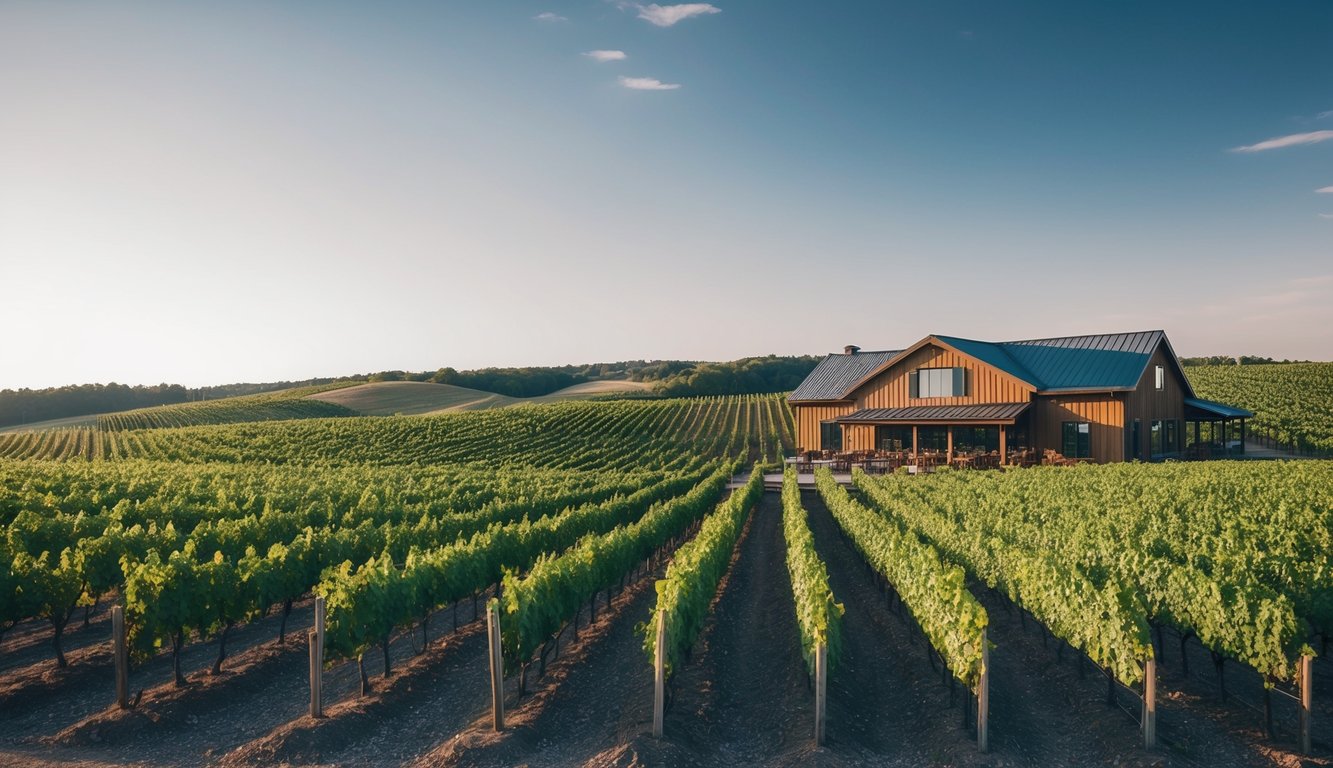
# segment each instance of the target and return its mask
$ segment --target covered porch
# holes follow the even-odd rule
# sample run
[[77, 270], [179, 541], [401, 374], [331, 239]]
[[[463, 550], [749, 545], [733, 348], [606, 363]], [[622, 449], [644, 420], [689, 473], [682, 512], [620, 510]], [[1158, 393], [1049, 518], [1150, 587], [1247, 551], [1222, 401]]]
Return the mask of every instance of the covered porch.
[[983, 469], [1015, 464], [1034, 464], [1040, 461], [1031, 445], [1027, 421], [1030, 402], [948, 406], [923, 406], [885, 409], [863, 409], [839, 418], [847, 446], [866, 453], [864, 460], [867, 471], [892, 471], [901, 465], [927, 471], [939, 466], [948, 466], [960, 469]]
[[1253, 417], [1253, 412], [1220, 403], [1196, 398], [1184, 398], [1185, 441], [1183, 457], [1189, 459], [1208, 459], [1245, 455], [1246, 420]]

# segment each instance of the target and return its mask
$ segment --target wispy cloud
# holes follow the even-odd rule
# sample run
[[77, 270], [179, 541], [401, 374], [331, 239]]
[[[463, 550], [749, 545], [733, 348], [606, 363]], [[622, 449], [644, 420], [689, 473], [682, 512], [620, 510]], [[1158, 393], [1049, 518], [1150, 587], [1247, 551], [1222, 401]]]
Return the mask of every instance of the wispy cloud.
[[1321, 213], [1317, 214], [1320, 218], [1333, 220], [1333, 213]]
[[721, 9], [709, 3], [691, 3], [668, 5], [655, 4], [632, 6], [638, 9], [638, 17], [644, 19], [657, 26], [668, 27], [690, 17], [720, 13]]
[[1316, 194], [1317, 193], [1333, 194], [1333, 186], [1327, 186], [1315, 190]]
[[1251, 145], [1242, 146], [1233, 148], [1231, 152], [1255, 152], [1301, 145], [1313, 144], [1333, 139], [1333, 130], [1322, 130], [1313, 132], [1288, 135], [1267, 140]]
[[655, 78], [637, 77], [628, 77], [622, 76], [618, 78], [620, 84], [626, 88], [636, 90], [651, 90], [655, 91], [680, 89], [681, 85], [672, 83], [665, 83]]
[[625, 52], [618, 50], [591, 50], [583, 53], [583, 56], [590, 58], [598, 62], [608, 62], [625, 60], [628, 56]]
[[564, 17], [553, 12], [546, 11], [538, 14], [532, 17], [533, 19], [541, 22], [552, 23], [567, 22], [568, 18]]
[[1333, 118], [1333, 110], [1326, 110], [1328, 111], [1323, 111], [1317, 114], [1317, 119], [1326, 119]]

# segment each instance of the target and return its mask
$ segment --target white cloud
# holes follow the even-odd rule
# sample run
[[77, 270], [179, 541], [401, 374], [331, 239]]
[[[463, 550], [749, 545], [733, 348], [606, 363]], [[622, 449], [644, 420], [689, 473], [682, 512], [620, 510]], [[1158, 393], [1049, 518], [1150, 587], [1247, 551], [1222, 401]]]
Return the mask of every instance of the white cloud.
[[619, 50], [594, 50], [583, 53], [584, 56], [599, 62], [621, 61], [627, 59], [627, 54]]
[[619, 82], [623, 87], [636, 90], [674, 90], [682, 87], [678, 84], [664, 83], [654, 78], [634, 77], [628, 77], [622, 76], [618, 78]]
[[655, 25], [663, 27], [669, 27], [685, 19], [696, 16], [720, 13], [721, 9], [709, 3], [688, 3], [663, 6], [655, 3], [644, 6], [637, 6], [639, 18], [644, 19]]
[[1301, 145], [1317, 143], [1333, 139], [1333, 130], [1323, 130], [1306, 133], [1296, 134], [1269, 139], [1252, 145], [1236, 147], [1230, 151], [1237, 152], [1255, 152]]
[[1333, 186], [1325, 186], [1314, 191], [1317, 193], [1333, 194]]
[[1333, 220], [1333, 213], [1321, 213], [1317, 214], [1320, 218]]
[[540, 13], [532, 17], [535, 20], [549, 23], [566, 22], [569, 20], [565, 17], [549, 11]]

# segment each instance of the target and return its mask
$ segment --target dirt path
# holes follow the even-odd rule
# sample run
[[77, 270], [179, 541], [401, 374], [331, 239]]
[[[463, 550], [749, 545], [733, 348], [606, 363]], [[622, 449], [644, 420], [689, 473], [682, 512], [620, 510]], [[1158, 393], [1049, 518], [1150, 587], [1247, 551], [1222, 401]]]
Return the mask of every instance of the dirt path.
[[[276, 615], [233, 629], [228, 640], [228, 658], [219, 677], [205, 675], [218, 650], [214, 642], [192, 642], [182, 652], [182, 667], [192, 685], [180, 690], [171, 685], [171, 655], [162, 653], [130, 671], [130, 695], [145, 691], [138, 708], [125, 713], [114, 708], [114, 679], [106, 620], [95, 620], [87, 632], [92, 633], [69, 655], [70, 667], [56, 671], [53, 661], [43, 660], [6, 673], [0, 720], [4, 734], [0, 754], [35, 755], [61, 760], [94, 758], [118, 763], [147, 758], [161, 765], [196, 765], [219, 748], [244, 742], [255, 735], [254, 729], [264, 718], [245, 716], [243, 708], [227, 711], [225, 703], [241, 705], [244, 700], [237, 691], [250, 688], [254, 695], [264, 695], [273, 679], [265, 670], [281, 672], [285, 665], [274, 663], [281, 656], [301, 657], [305, 647], [297, 637], [310, 622], [308, 605], [302, 603], [293, 612], [288, 623], [288, 641], [282, 649], [275, 645], [280, 618]], [[142, 744], [145, 732], [157, 736], [150, 757]], [[281, 706], [263, 708], [264, 717], [283, 717]]]
[[779, 493], [764, 493], [752, 516], [692, 658], [673, 682], [674, 699], [666, 715], [664, 729], [669, 740], [713, 764], [746, 765], [801, 764], [811, 745], [813, 729], [813, 695], [808, 685], [801, 652], [792, 594], [786, 568]]
[[973, 732], [963, 729], [961, 687], [952, 702], [949, 690], [927, 659], [925, 642], [904, 618], [895, 614], [856, 550], [846, 541], [816, 491], [801, 493], [818, 551], [827, 566], [835, 599], [844, 604], [842, 657], [830, 674], [827, 760], [828, 764], [977, 765], [994, 762], [976, 751]]
[[[350, 662], [340, 669], [350, 677], [348, 689], [326, 711], [326, 717], [316, 720], [301, 711], [282, 721], [276, 728], [225, 756], [224, 765], [318, 764], [323, 765], [405, 765], [425, 754], [461, 730], [486, 708], [490, 696], [485, 686], [487, 655], [483, 620], [476, 622], [433, 642], [424, 654], [398, 659], [392, 678], [372, 677], [373, 695], [363, 699], [356, 696], [356, 666]], [[406, 638], [399, 645], [411, 652]], [[306, 691], [304, 679], [298, 694]], [[375, 670], [368, 657], [369, 672]]]
[[610, 610], [603, 599], [599, 597], [598, 617], [589, 627], [587, 606], [581, 611], [579, 638], [575, 640], [568, 627], [560, 636], [560, 657], [547, 665], [546, 676], [538, 678], [535, 665], [530, 671], [529, 694], [520, 700], [515, 676], [506, 681], [506, 730], [498, 735], [491, 730], [489, 698], [469, 728], [417, 764], [423, 766], [563, 766], [583, 764], [634, 739], [652, 727], [652, 676], [636, 625], [648, 617], [657, 598], [653, 585], [664, 569], [660, 568], [636, 581], [612, 600]]

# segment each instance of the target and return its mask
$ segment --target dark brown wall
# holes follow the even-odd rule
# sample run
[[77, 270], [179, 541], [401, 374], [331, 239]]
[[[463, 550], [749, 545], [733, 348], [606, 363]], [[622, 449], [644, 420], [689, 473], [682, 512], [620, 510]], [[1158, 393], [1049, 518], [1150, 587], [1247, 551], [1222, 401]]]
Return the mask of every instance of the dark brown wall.
[[[1146, 459], [1149, 455], [1150, 428], [1152, 420], [1184, 420], [1184, 410], [1185, 384], [1164, 345], [1160, 345], [1152, 357], [1135, 390], [1126, 396], [1125, 421], [1127, 428], [1136, 418], [1141, 421], [1140, 434], [1140, 456]], [[1163, 365], [1166, 370], [1165, 390], [1159, 391], [1155, 387], [1155, 365]], [[1182, 422], [1180, 429], [1180, 434], [1183, 441], [1184, 427]]]

